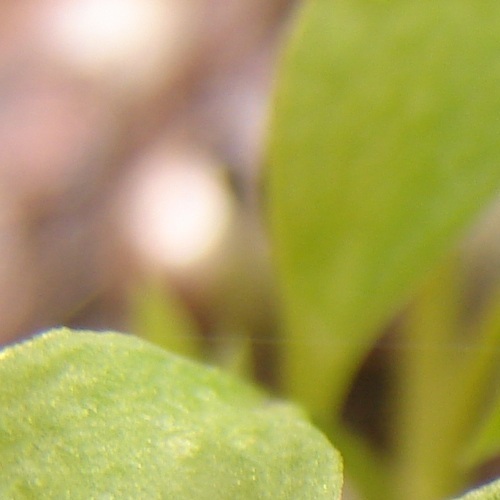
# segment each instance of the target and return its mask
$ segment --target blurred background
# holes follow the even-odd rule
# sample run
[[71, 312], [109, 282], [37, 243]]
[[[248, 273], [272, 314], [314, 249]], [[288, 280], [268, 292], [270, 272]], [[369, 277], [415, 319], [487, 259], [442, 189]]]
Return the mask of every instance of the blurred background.
[[[112, 329], [149, 336], [175, 350], [231, 364], [251, 338], [268, 347], [275, 325], [268, 251], [261, 213], [263, 152], [269, 103], [278, 56], [294, 6], [291, 0], [35, 0], [23, 2], [3, 1], [0, 29], [0, 341], [4, 344], [57, 325], [102, 330]], [[270, 383], [269, 363], [261, 360], [253, 368]], [[171, 322], [172, 340], [162, 339], [162, 321]], [[194, 343], [181, 338], [187, 331], [202, 340]], [[260, 357], [271, 356], [270, 349], [262, 347]]]

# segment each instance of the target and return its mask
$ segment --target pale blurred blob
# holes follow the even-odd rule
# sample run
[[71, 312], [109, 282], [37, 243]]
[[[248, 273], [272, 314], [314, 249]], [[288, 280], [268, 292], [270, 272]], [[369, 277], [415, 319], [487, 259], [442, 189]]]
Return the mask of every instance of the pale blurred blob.
[[164, 0], [58, 0], [46, 11], [42, 25], [45, 42], [53, 53], [75, 70], [87, 76], [100, 78], [112, 86], [139, 92], [150, 91], [152, 85], [172, 76], [187, 44], [187, 40], [191, 31], [185, 27], [188, 20], [192, 19], [190, 1]]
[[221, 170], [215, 165], [210, 157], [201, 156], [190, 152], [166, 154], [155, 159], [145, 168], [138, 170], [130, 185], [125, 203], [128, 208], [124, 213], [128, 233], [143, 259], [148, 260], [153, 264], [172, 269], [185, 269], [211, 256], [220, 246], [229, 229], [234, 209], [231, 197]]

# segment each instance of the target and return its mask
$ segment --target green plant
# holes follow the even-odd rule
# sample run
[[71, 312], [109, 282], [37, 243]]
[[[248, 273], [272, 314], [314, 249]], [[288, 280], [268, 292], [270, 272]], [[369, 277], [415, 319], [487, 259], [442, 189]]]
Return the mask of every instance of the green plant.
[[[266, 177], [270, 227], [282, 316], [282, 395], [300, 404], [342, 453], [349, 482], [367, 499], [436, 500], [465, 490], [473, 467], [500, 452], [500, 403], [495, 390], [500, 332], [500, 299], [495, 294], [471, 329], [461, 320], [461, 262], [455, 245], [499, 191], [500, 77], [497, 60], [500, 43], [500, 4], [492, 0], [310, 0], [304, 4], [285, 54], [276, 89], [269, 138]], [[259, 391], [216, 372], [169, 355], [137, 339], [116, 335], [73, 334], [62, 330], [0, 354], [0, 401], [6, 410], [0, 418], [1, 498], [29, 497], [46, 490], [54, 497], [85, 498], [130, 490], [135, 496], [190, 498], [339, 498], [341, 484], [339, 456], [320, 434], [312, 428], [295, 407], [269, 401]], [[398, 353], [391, 424], [393, 444], [390, 454], [378, 450], [340, 418], [345, 398], [362, 363], [379, 338], [384, 325], [405, 306], [400, 336], [404, 348]], [[164, 318], [162, 329], [173, 339], [184, 338], [185, 317]], [[499, 481], [462, 498], [500, 499]], [[465, 338], [469, 349], [455, 348]], [[197, 351], [183, 342], [184, 352]]]

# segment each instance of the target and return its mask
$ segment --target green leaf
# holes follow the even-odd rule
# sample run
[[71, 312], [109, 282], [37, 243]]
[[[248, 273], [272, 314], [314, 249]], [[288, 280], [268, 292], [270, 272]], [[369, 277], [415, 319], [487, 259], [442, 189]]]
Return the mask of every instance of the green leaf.
[[269, 148], [269, 197], [271, 222], [288, 332], [285, 379], [290, 394], [318, 414], [325, 415], [333, 402], [338, 407], [360, 361], [372, 345], [380, 326], [404, 303], [428, 270], [444, 255], [497, 192], [500, 184], [500, 105], [498, 55], [500, 44], [500, 3], [495, 0], [376, 1], [372, 0], [309, 0], [304, 7], [279, 74]]
[[456, 500], [498, 500], [500, 497], [500, 481], [495, 481], [481, 488], [473, 490]]
[[0, 353], [0, 495], [1, 499], [46, 498], [90, 499], [94, 498], [251, 499], [339, 499], [342, 479], [340, 458], [323, 435], [309, 424], [295, 407], [269, 402], [261, 392], [211, 369], [170, 354], [137, 338], [113, 333], [74, 332], [64, 329], [40, 336], [29, 342], [6, 349]]

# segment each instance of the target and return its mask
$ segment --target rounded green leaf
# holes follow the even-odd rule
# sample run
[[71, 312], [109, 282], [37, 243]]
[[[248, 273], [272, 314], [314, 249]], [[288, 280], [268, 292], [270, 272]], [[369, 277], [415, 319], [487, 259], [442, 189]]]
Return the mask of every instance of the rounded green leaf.
[[337, 453], [322, 434], [305, 421], [302, 414], [294, 407], [270, 401], [260, 392], [219, 372], [170, 354], [135, 337], [112, 333], [73, 332], [63, 328], [0, 352], [0, 499], [39, 498], [65, 498], [78, 499], [101, 498], [196, 499], [339, 499], [341, 486], [341, 462]]

